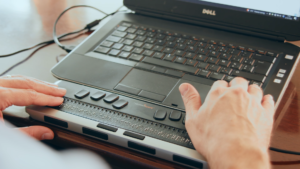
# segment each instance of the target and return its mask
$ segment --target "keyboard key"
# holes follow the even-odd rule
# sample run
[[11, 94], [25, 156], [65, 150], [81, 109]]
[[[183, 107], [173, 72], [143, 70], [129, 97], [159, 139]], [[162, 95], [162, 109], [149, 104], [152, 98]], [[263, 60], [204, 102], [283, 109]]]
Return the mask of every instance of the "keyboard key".
[[171, 62], [175, 59], [175, 56], [170, 54], [167, 54], [164, 58], [164, 60], [168, 61], [172, 61]]
[[231, 54], [222, 53], [220, 56], [221, 59], [229, 60], [231, 58], [230, 55]]
[[219, 49], [218, 47], [218, 52], [226, 53], [228, 50], [228, 48], [226, 47], [220, 47]]
[[183, 55], [185, 52], [181, 50], [177, 50], [173, 53], [177, 56], [183, 56]]
[[132, 52], [137, 54], [141, 54], [143, 51], [143, 49], [141, 48], [134, 48]]
[[236, 49], [230, 49], [229, 52], [229, 54], [238, 56], [239, 55], [241, 51]]
[[163, 51], [163, 53], [171, 54], [174, 50], [174, 48], [165, 48]]
[[131, 54], [131, 56], [129, 58], [130, 60], [139, 61], [144, 57], [141, 55], [135, 54]]
[[146, 31], [142, 30], [139, 30], [135, 33], [138, 35], [145, 35]]
[[210, 72], [211, 71], [200, 69], [202, 70], [198, 70], [200, 71], [197, 73], [198, 76], [207, 77], [209, 76]]
[[199, 42], [197, 46], [202, 48], [206, 47], [207, 43], [201, 42]]
[[156, 39], [154, 38], [147, 38], [145, 42], [146, 43], [150, 43], [151, 44], [155, 43]]
[[208, 68], [208, 70], [215, 71], [213, 72], [218, 72], [219, 71], [221, 67], [220, 66], [211, 64]]
[[261, 87], [263, 83], [254, 81], [253, 82], [252, 80], [250, 84], [255, 84], [259, 86], [260, 87]]
[[222, 67], [220, 70], [221, 73], [228, 74], [229, 75], [231, 73], [232, 69], [227, 67]]
[[276, 57], [278, 55], [275, 53], [271, 52], [267, 52], [266, 55], [269, 56]]
[[143, 53], [143, 55], [148, 56], [150, 56], [155, 52], [150, 50], [145, 50]]
[[151, 49], [155, 51], [161, 52], [164, 47], [162, 46], [157, 45], [153, 47], [155, 48]]
[[113, 56], [117, 56], [120, 52], [120, 50], [114, 49], [112, 49], [108, 54]]
[[99, 47], [94, 51], [97, 52], [107, 54], [110, 50], [110, 48], [103, 47]]
[[124, 45], [119, 43], [115, 43], [112, 47], [112, 48], [117, 49], [121, 49]]
[[122, 50], [125, 51], [129, 52], [135, 47], [131, 46], [124, 46]]
[[183, 64], [184, 63], [186, 59], [182, 57], [176, 57], [175, 61], [173, 62]]
[[232, 62], [230, 65], [231, 68], [240, 70], [243, 65], [240, 63], [236, 62]]
[[161, 67], [154, 66], [152, 69], [152, 71], [154, 71], [160, 73], [165, 73], [166, 69]]
[[230, 60], [236, 62], [241, 63], [243, 59], [243, 57], [239, 56], [232, 56]]
[[234, 76], [225, 76], [224, 80], [228, 82], [229, 82], [235, 78]]
[[254, 68], [254, 66], [246, 65], [244, 65], [242, 69], [244, 71], [248, 72], [252, 72]]
[[212, 57], [208, 57], [207, 63], [208, 61], [208, 63], [217, 64], [218, 60], [217, 58]]
[[211, 51], [211, 53], [210, 51], [208, 55], [211, 57], [213, 57], [218, 58], [218, 57], [220, 53], [215, 51]]
[[174, 46], [177, 44], [174, 42], [167, 42], [166, 45], [167, 47], [174, 48]]
[[169, 36], [173, 36], [174, 33], [169, 31], [165, 31], [164, 33]]
[[174, 41], [175, 39], [175, 37], [171, 36], [167, 36], [166, 40], [169, 41]]
[[181, 50], [185, 50], [186, 46], [185, 44], [180, 44], [182, 43], [178, 44], [176, 48]]
[[134, 24], [130, 27], [137, 29], [139, 28], [139, 26]]
[[202, 42], [208, 43], [207, 42], [209, 41], [205, 38], [202, 38], [198, 39]]
[[119, 100], [114, 103], [113, 102], [113, 107], [117, 109], [119, 109], [123, 108], [128, 105], [128, 102], [122, 99], [120, 100]]
[[183, 44], [186, 40], [187, 39], [182, 38], [178, 38], [174, 41], [177, 43]]
[[166, 36], [162, 34], [158, 34], [156, 37], [156, 39], [160, 39], [161, 40], [165, 39]]
[[257, 53], [264, 55], [266, 54], [266, 51], [262, 50], [257, 50]]
[[164, 55], [164, 54], [160, 52], [156, 52], [153, 56], [154, 58], [158, 58], [161, 59]]
[[179, 70], [190, 73], [194, 74], [197, 70], [197, 68], [188, 66], [186, 65], [175, 64], [167, 61], [155, 59], [156, 58], [146, 57], [145, 57], [143, 61], [143, 62], [156, 65], [169, 68]]
[[192, 38], [191, 37], [191, 36], [186, 34], [183, 34], [182, 37], [186, 39]]
[[255, 49], [253, 48], [248, 48], [247, 51], [249, 52], [253, 52], [251, 53], [255, 52]]
[[148, 32], [148, 34], [147, 32], [145, 36], [153, 38], [155, 37], [156, 33], [152, 32]]
[[179, 121], [181, 119], [182, 113], [179, 111], [172, 110], [170, 114], [169, 119], [173, 121]]
[[89, 95], [90, 92], [87, 90], [83, 90], [85, 89], [81, 90], [74, 95], [76, 98], [81, 99]]
[[144, 36], [139, 36], [134, 40], [138, 41], [142, 41], [141, 42], [145, 41], [146, 37]]
[[133, 45], [131, 44], [135, 41], [132, 40], [126, 39], [121, 43], [128, 45]]
[[184, 57], [192, 59], [197, 55], [194, 53], [189, 52], [185, 54]]
[[203, 69], [207, 69], [209, 65], [208, 63], [203, 62], [199, 62], [197, 66], [199, 68]]
[[148, 31], [152, 32], [156, 32], [156, 29], [152, 28], [148, 28]]
[[125, 30], [129, 27], [125, 26], [119, 26], [117, 29], [120, 31], [127, 31]]
[[227, 67], [230, 65], [230, 61], [222, 59], [221, 61], [220, 59], [219, 63], [218, 61], [219, 65]]
[[119, 42], [121, 39], [122, 38], [114, 36], [110, 36], [105, 40], [115, 42]]
[[196, 44], [196, 41], [192, 40], [187, 40], [186, 45], [193, 46]]
[[105, 98], [106, 93], [99, 91], [95, 93], [90, 96], [91, 99], [97, 101], [103, 98], [104, 96]]
[[255, 60], [254, 59], [246, 58], [245, 58], [242, 63], [248, 65], [253, 65]]
[[157, 40], [156, 43], [156, 45], [164, 45], [166, 42], [167, 41], [161, 40]]
[[142, 48], [147, 49], [152, 49], [152, 48], [154, 45], [147, 43], [145, 44], [144, 45]]
[[210, 78], [213, 79], [218, 80], [222, 80], [224, 78], [224, 74], [220, 73], [213, 72], [210, 74]]
[[105, 41], [102, 43], [101, 42], [101, 46], [107, 47], [111, 47], [114, 43], [113, 42]]
[[236, 48], [236, 45], [232, 44], [227, 45], [231, 48], [234, 48], [232, 49]]
[[217, 45], [209, 44], [207, 47], [208, 50], [215, 50], [219, 47]]
[[197, 61], [196, 60], [188, 59], [186, 63], [186, 65], [193, 66], [194, 67], [197, 63]]
[[269, 72], [269, 70], [272, 65], [272, 64], [267, 62], [261, 61], [256, 61], [255, 66], [256, 64], [255, 70], [254, 68], [254, 73], [262, 74], [267, 76]]
[[133, 25], [129, 23], [122, 23], [122, 26], [129, 27], [131, 27]]
[[207, 56], [199, 54], [200, 55], [197, 55], [195, 59], [199, 61], [205, 62], [208, 58]]
[[208, 43], [211, 44], [216, 44], [218, 43], [214, 40], [209, 40]]
[[137, 42], [137, 41], [133, 43], [133, 46], [138, 47], [139, 47], [143, 46], [143, 42]]
[[125, 38], [130, 39], [134, 39], [138, 36], [134, 34], [133, 34], [128, 34]]
[[218, 45], [223, 47], [227, 46], [227, 44], [223, 42], [219, 42]]
[[252, 54], [251, 52], [241, 52], [241, 54], [239, 54], [245, 58], [249, 58], [253, 55]]
[[263, 61], [270, 62], [271, 63], [275, 62], [276, 58], [269, 56], [267, 56], [259, 54], [254, 54], [253, 56], [252, 54], [252, 59]]
[[256, 81], [261, 82], [263, 82], [265, 80], [265, 76], [257, 74], [249, 73], [237, 70], [233, 70], [232, 75], [235, 76], [243, 77], [243, 78]]
[[177, 77], [181, 77], [185, 74], [184, 73], [179, 71], [173, 70], [168, 69], [165, 73], [165, 74]]
[[129, 33], [134, 34], [137, 30], [138, 29], [132, 28], [128, 28], [127, 31]]
[[238, 46], [237, 50], [238, 49], [241, 50], [245, 50], [247, 49], [243, 46]]
[[154, 115], [154, 119], [159, 120], [164, 120], [167, 114], [167, 111], [163, 110], [157, 110], [155, 114]]
[[125, 58], [125, 59], [131, 54], [128, 52], [121, 52], [119, 55], [120, 58]]
[[178, 37], [183, 36], [179, 33], [176, 33], [176, 31], [173, 35], [173, 36]]
[[120, 98], [119, 97], [119, 96], [115, 94], [111, 94], [107, 96], [104, 98], [104, 101], [108, 103], [112, 103]]
[[155, 66], [147, 64], [143, 63], [138, 63], [134, 66], [137, 68], [148, 70], [150, 70]]
[[124, 37], [128, 34], [126, 32], [114, 31], [112, 34], [112, 35], [120, 37]]
[[193, 53], [197, 51], [198, 48], [193, 46], [188, 46], [186, 50], [186, 51], [190, 52], [194, 52]]
[[145, 26], [141, 26], [138, 28], [144, 31], [147, 31], [148, 27], [147, 29]]
[[208, 53], [208, 50], [206, 49], [200, 48], [198, 51], [198, 53], [203, 54], [204, 54], [204, 55]]

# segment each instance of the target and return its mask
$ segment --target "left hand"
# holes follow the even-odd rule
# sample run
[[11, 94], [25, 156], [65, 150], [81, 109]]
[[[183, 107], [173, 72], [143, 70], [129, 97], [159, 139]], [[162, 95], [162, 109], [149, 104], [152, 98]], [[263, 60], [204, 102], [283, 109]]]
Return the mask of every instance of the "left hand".
[[[4, 110], [8, 107], [13, 105], [20, 106], [36, 105], [43, 106], [57, 106], [63, 103], [63, 97], [66, 93], [66, 89], [58, 88], [58, 86], [54, 84], [49, 83], [32, 78], [21, 76], [2, 76], [0, 79], [0, 121], [3, 121], [3, 117], [2, 112]], [[54, 139], [54, 134], [49, 128], [41, 126], [31, 126], [29, 127], [17, 128], [21, 131], [39, 140], [50, 139]]]

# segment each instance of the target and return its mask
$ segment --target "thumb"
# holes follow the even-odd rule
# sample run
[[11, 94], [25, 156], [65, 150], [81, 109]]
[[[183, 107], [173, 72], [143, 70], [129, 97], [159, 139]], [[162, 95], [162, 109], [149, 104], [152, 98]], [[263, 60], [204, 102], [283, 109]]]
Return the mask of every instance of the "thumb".
[[188, 119], [191, 115], [199, 110], [201, 106], [201, 100], [200, 96], [198, 92], [192, 85], [187, 83], [184, 83], [179, 86], [179, 90], [181, 94], [185, 107], [186, 111], [186, 115]]
[[52, 130], [46, 127], [40, 126], [29, 126], [31, 127], [18, 128], [19, 130], [28, 135], [38, 140], [52, 140], [54, 138], [54, 134]]

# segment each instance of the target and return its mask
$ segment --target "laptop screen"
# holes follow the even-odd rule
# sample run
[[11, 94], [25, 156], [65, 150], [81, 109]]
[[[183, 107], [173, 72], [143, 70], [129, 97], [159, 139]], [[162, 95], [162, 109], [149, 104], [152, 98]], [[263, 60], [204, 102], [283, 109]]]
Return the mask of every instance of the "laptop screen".
[[[290, 0], [286, 1], [280, 0], [253, 0], [249, 1], [233, 0], [225, 0], [227, 1], [221, 0], [179, 0], [181, 1], [199, 4], [211, 6], [228, 9], [246, 12], [251, 13], [273, 17], [280, 18], [288, 20], [298, 21], [300, 18], [300, 0]], [[213, 11], [206, 11], [209, 12], [213, 12], [210, 14], [214, 14]]]

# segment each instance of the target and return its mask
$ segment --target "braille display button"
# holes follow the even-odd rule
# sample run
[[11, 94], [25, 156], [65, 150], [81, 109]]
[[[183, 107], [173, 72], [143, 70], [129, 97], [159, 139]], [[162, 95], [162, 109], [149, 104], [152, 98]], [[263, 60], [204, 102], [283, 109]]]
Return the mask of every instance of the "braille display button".
[[118, 100], [119, 96], [114, 94], [111, 94], [107, 96], [104, 98], [104, 101], [108, 103], [112, 103], [117, 100]]
[[75, 94], [75, 97], [79, 99], [81, 99], [89, 95], [90, 92], [86, 90], [85, 91], [84, 89], [80, 91]]
[[180, 120], [180, 119], [182, 115], [182, 113], [178, 111], [172, 111], [170, 114], [169, 118], [171, 119], [169, 120], [176, 121]]
[[120, 109], [128, 105], [128, 102], [124, 100], [120, 99], [122, 100], [119, 100], [114, 103], [113, 102], [113, 107], [117, 109]]
[[154, 115], [154, 119], [159, 120], [164, 120], [167, 114], [167, 112], [163, 110], [157, 110], [155, 114]]
[[99, 100], [103, 98], [106, 94], [106, 93], [99, 91], [95, 93], [90, 96], [91, 99], [95, 100]]

